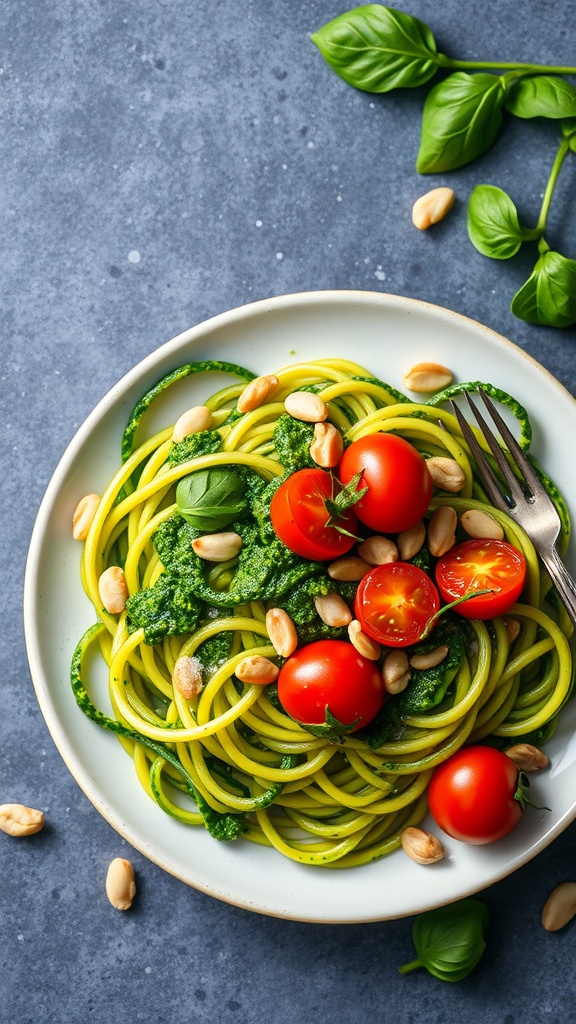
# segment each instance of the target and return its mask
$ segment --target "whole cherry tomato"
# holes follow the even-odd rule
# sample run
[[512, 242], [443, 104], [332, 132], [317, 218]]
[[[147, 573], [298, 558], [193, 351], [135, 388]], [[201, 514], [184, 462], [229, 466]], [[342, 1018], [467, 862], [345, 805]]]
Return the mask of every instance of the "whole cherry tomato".
[[521, 819], [526, 801], [526, 790], [522, 788], [519, 771], [512, 759], [497, 749], [483, 745], [473, 745], [459, 750], [435, 769], [428, 790], [429, 809], [438, 826], [454, 838], [472, 844], [484, 844], [494, 842], [511, 832]]
[[356, 474], [361, 473], [357, 489], [368, 488], [367, 492], [354, 506], [354, 511], [360, 521], [374, 530], [384, 533], [396, 533], [411, 528], [422, 518], [428, 507], [432, 493], [432, 481], [424, 458], [413, 445], [400, 436], [390, 433], [378, 433], [362, 437], [352, 442], [343, 454], [338, 471], [340, 479], [346, 486]]
[[521, 595], [526, 577], [526, 564], [523, 554], [515, 547], [504, 541], [492, 539], [472, 539], [456, 545], [440, 558], [436, 567], [436, 581], [443, 600], [449, 603], [475, 590], [490, 590], [486, 594], [471, 598], [455, 606], [455, 611], [465, 618], [487, 619], [496, 617], [507, 613]]
[[285, 545], [296, 554], [312, 560], [331, 560], [349, 551], [355, 542], [355, 536], [357, 529], [357, 519], [352, 511], [346, 510], [333, 519], [326, 506], [326, 501], [334, 497], [334, 478], [324, 470], [311, 468], [297, 471], [289, 476], [277, 489], [272, 499], [270, 510], [271, 523], [276, 534]]
[[415, 643], [421, 638], [428, 623], [440, 608], [440, 601], [438, 592], [432, 580], [422, 569], [410, 563], [398, 561], [377, 566], [369, 571], [359, 582], [355, 598], [355, 612], [364, 632], [378, 642], [391, 647], [404, 647]]
[[352, 726], [352, 732], [361, 728], [373, 719], [382, 707], [386, 696], [382, 676], [377, 664], [359, 654], [352, 644], [346, 641], [329, 639], [314, 642], [298, 649], [286, 659], [278, 677], [278, 697], [286, 713], [301, 724], [322, 725], [326, 723], [327, 712], [343, 725]]

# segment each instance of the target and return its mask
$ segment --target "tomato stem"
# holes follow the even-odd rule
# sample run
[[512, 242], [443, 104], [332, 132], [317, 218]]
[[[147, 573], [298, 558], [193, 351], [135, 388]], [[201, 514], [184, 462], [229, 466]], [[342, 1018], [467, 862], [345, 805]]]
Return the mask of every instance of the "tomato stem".
[[529, 797], [530, 782], [525, 772], [519, 770], [516, 790], [514, 794], [514, 798], [520, 805], [523, 812], [527, 806], [531, 806], [537, 809], [550, 811], [551, 809], [547, 807], [534, 804]]
[[476, 597], [481, 596], [495, 592], [493, 587], [486, 589], [481, 589], [472, 591], [467, 594], [456, 599], [440, 608], [428, 621], [419, 640], [425, 640], [430, 634], [436, 624], [438, 619], [446, 612], [467, 601]]

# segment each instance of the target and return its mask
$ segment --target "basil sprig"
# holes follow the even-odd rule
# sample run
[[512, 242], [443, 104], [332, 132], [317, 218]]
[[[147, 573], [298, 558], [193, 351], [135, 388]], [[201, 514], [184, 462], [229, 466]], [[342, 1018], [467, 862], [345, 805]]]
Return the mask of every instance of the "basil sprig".
[[479, 900], [471, 898], [420, 914], [414, 921], [412, 935], [417, 957], [399, 968], [399, 973], [406, 974], [418, 968], [425, 968], [430, 974], [444, 981], [456, 982], [466, 977], [476, 966], [484, 953], [490, 916], [487, 906]]
[[[471, 195], [468, 208], [468, 232], [473, 245], [484, 255], [494, 259], [507, 259], [515, 255], [525, 242], [536, 242], [539, 255], [531, 275], [514, 297], [511, 304], [512, 313], [526, 322], [543, 326], [568, 327], [576, 323], [576, 261], [552, 250], [544, 237], [553, 191], [565, 158], [576, 147], [576, 120], [562, 120], [562, 136], [545, 191], [537, 223], [532, 227], [522, 224], [517, 208], [512, 199], [501, 189], [488, 185], [477, 185]], [[531, 109], [525, 94], [522, 104], [525, 111]], [[535, 101], [539, 104], [544, 92], [538, 98], [534, 92]], [[576, 89], [574, 89], [574, 101], [576, 110]]]
[[436, 174], [457, 170], [484, 155], [494, 144], [502, 129], [506, 113], [521, 119], [544, 118], [558, 122], [561, 132], [561, 143], [546, 190], [540, 215], [535, 226], [521, 224], [515, 204], [502, 190], [490, 185], [479, 185], [471, 195], [468, 214], [468, 229], [472, 243], [484, 255], [501, 260], [514, 256], [525, 242], [538, 243], [539, 257], [531, 275], [513, 299], [511, 309], [516, 316], [531, 323], [562, 328], [576, 323], [575, 261], [551, 250], [544, 237], [547, 216], [558, 172], [567, 154], [576, 151], [576, 86], [560, 76], [576, 74], [576, 68], [519, 62], [463, 61], [438, 52], [434, 35], [424, 22], [408, 14], [377, 4], [367, 4], [343, 13], [318, 30], [311, 38], [331, 68], [347, 83], [366, 92], [384, 93], [399, 88], [414, 88], [428, 83], [440, 70], [452, 72], [431, 88], [424, 102], [420, 145], [415, 167], [420, 174]]
[[232, 470], [215, 468], [206, 470], [199, 470], [181, 479], [176, 487], [176, 500], [178, 511], [183, 518], [194, 527], [203, 532], [214, 532], [222, 529], [240, 517], [246, 510], [246, 503], [244, 498], [245, 482], [241, 476]]

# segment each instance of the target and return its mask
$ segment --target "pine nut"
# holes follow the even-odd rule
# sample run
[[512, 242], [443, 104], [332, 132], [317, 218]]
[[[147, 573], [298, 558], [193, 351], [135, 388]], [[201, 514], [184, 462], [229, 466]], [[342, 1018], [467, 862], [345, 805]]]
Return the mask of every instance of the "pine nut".
[[331, 422], [315, 422], [313, 439], [309, 449], [311, 457], [317, 465], [323, 468], [331, 468], [339, 464], [343, 454], [344, 446], [342, 434]]
[[274, 394], [277, 390], [280, 384], [278, 377], [273, 374], [258, 376], [249, 383], [245, 387], [238, 399], [237, 404], [238, 411], [243, 413], [251, 411], [266, 403]]
[[279, 674], [279, 668], [274, 663], [264, 656], [258, 655], [251, 655], [240, 661], [235, 670], [236, 677], [241, 681], [250, 684], [267, 685], [275, 681]]
[[410, 659], [410, 664], [412, 668], [420, 670], [428, 669], [434, 667], [442, 662], [447, 656], [449, 649], [447, 645], [440, 645], [430, 652], [419, 654], [414, 654]]
[[314, 603], [318, 614], [320, 618], [326, 625], [336, 628], [347, 626], [352, 621], [352, 614], [348, 606], [342, 597], [336, 593], [331, 593], [327, 595], [319, 595], [314, 598]]
[[502, 540], [504, 539], [504, 531], [498, 522], [490, 515], [481, 510], [475, 509], [470, 509], [463, 513], [460, 520], [462, 527], [469, 536], [473, 538], [484, 539], [488, 538]]
[[116, 858], [109, 864], [106, 880], [106, 893], [110, 902], [114, 908], [123, 911], [128, 910], [131, 906], [136, 893], [136, 886], [133, 866], [129, 861], [123, 858]]
[[348, 556], [336, 560], [328, 566], [328, 575], [333, 579], [339, 581], [359, 581], [370, 570], [371, 566], [361, 558], [353, 556]]
[[44, 824], [44, 814], [40, 811], [21, 804], [13, 803], [0, 805], [0, 831], [15, 837], [24, 837], [36, 833], [42, 829]]
[[100, 599], [105, 610], [111, 614], [119, 614], [124, 610], [128, 594], [127, 586], [124, 571], [121, 567], [115, 565], [107, 568], [101, 575], [98, 582], [98, 586]]
[[419, 828], [410, 826], [403, 830], [401, 836], [401, 842], [404, 850], [412, 860], [422, 865], [427, 865], [438, 861], [444, 857], [444, 850], [443, 845], [437, 837]]
[[450, 385], [453, 379], [453, 374], [448, 368], [440, 364], [432, 362], [423, 362], [413, 366], [404, 374], [403, 381], [405, 387], [414, 392], [431, 393], [442, 389]]
[[425, 230], [442, 220], [453, 206], [455, 199], [455, 191], [447, 187], [437, 187], [417, 199], [412, 208], [412, 219], [414, 226], [421, 230]]
[[385, 688], [388, 693], [395, 694], [402, 692], [406, 687], [410, 679], [410, 673], [408, 656], [404, 650], [392, 650], [386, 657], [383, 664], [382, 671], [383, 680]]
[[542, 913], [542, 924], [547, 931], [555, 931], [564, 927], [576, 915], [576, 882], [564, 882], [554, 889], [545, 903]]
[[433, 513], [428, 526], [428, 544], [431, 554], [435, 557], [440, 557], [448, 551], [455, 544], [455, 534], [458, 518], [454, 509], [450, 506], [440, 506]]
[[348, 632], [349, 638], [352, 644], [358, 652], [360, 654], [369, 660], [377, 661], [380, 655], [380, 645], [363, 632], [360, 622], [357, 620], [352, 620], [348, 626]]
[[323, 422], [328, 418], [329, 410], [327, 405], [320, 396], [311, 392], [295, 391], [288, 395], [284, 403], [286, 412], [294, 418], [306, 422]]
[[280, 608], [272, 608], [267, 612], [265, 620], [269, 638], [278, 655], [284, 658], [288, 657], [293, 653], [297, 646], [298, 642], [297, 632], [294, 624], [287, 612]]
[[212, 415], [209, 409], [205, 406], [197, 406], [189, 409], [180, 416], [176, 422], [173, 429], [172, 439], [174, 443], [178, 443], [191, 434], [210, 429], [212, 425]]
[[390, 539], [384, 536], [378, 535], [373, 535], [364, 540], [358, 547], [358, 554], [363, 560], [371, 565], [379, 565], [391, 563], [398, 560], [398, 549], [395, 543]]
[[518, 636], [521, 630], [521, 625], [518, 619], [511, 617], [506, 617], [504, 621], [508, 642], [510, 646]]
[[242, 546], [242, 538], [236, 532], [223, 532], [204, 535], [192, 541], [191, 545], [197, 556], [204, 560], [216, 562], [225, 562], [237, 556]]
[[397, 535], [397, 543], [400, 559], [404, 561], [408, 561], [413, 558], [419, 552], [423, 545], [426, 537], [426, 526], [422, 520], [414, 526], [402, 532]]
[[460, 466], [455, 460], [444, 457], [433, 457], [428, 459], [426, 465], [435, 487], [451, 493], [458, 493], [463, 487], [465, 483], [465, 476], [464, 472]]
[[185, 700], [190, 700], [197, 696], [203, 689], [202, 672], [201, 663], [198, 658], [184, 655], [178, 658], [174, 666], [173, 675], [173, 684], [175, 688]]
[[506, 755], [511, 758], [520, 770], [525, 772], [529, 772], [542, 770], [548, 767], [549, 760], [546, 754], [534, 745], [526, 743], [519, 743], [505, 750]]
[[73, 539], [83, 541], [87, 536], [100, 503], [100, 496], [91, 492], [80, 499], [73, 514], [72, 525], [72, 529]]

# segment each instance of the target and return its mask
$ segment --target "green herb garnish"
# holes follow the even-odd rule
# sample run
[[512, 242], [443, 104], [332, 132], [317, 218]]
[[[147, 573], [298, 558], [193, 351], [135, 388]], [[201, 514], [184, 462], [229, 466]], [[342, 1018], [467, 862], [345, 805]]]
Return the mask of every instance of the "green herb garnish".
[[432, 975], [442, 980], [453, 982], [463, 979], [476, 967], [486, 947], [485, 939], [489, 923], [489, 910], [483, 902], [471, 898], [421, 914], [415, 919], [412, 935], [417, 957], [399, 968], [399, 973], [406, 974], [418, 968], [424, 968]]

